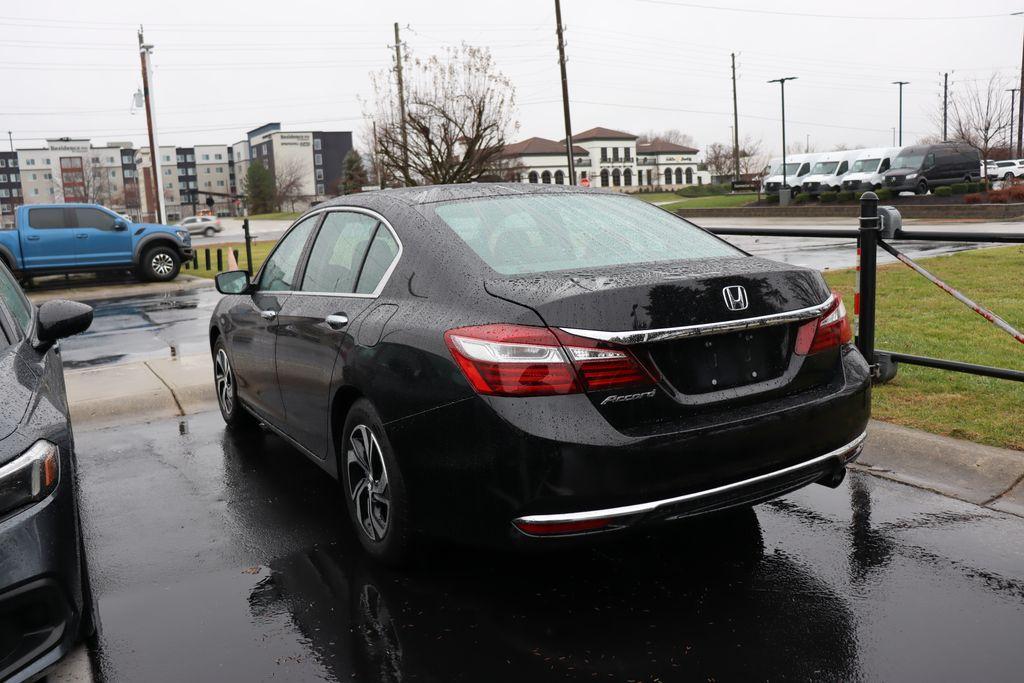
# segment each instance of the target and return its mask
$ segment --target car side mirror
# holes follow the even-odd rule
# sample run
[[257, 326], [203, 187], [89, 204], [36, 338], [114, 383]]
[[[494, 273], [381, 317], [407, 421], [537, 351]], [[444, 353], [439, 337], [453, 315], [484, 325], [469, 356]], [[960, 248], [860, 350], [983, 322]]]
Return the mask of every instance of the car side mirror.
[[59, 339], [68, 337], [86, 331], [91, 325], [93, 318], [93, 307], [78, 302], [58, 299], [44, 302], [38, 307], [36, 330], [36, 348], [42, 349], [51, 345]]
[[216, 288], [221, 294], [233, 295], [246, 293], [250, 290], [251, 286], [248, 272], [243, 270], [236, 270], [216, 274], [215, 279]]
[[123, 231], [127, 229], [127, 223], [122, 219], [115, 219], [114, 224], [114, 229], [117, 231]]

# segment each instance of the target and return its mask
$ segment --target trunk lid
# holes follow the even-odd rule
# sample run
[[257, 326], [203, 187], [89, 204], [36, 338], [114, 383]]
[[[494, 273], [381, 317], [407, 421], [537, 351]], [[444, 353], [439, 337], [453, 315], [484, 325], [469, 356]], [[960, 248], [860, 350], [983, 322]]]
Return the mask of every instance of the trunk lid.
[[[780, 395], [824, 384], [834, 375], [838, 353], [824, 353], [818, 358], [793, 354], [798, 328], [810, 318], [748, 329], [728, 323], [789, 313], [821, 305], [829, 300], [831, 292], [818, 271], [754, 257], [738, 257], [695, 260], [486, 280], [485, 287], [493, 295], [534, 309], [547, 324], [590, 339], [602, 339], [627, 348], [656, 378], [656, 391], [641, 390], [588, 392], [593, 403], [615, 427], [626, 430], [751, 401], [755, 396]], [[720, 328], [692, 336], [667, 329], [718, 323]], [[742, 296], [734, 288], [743, 287]]]

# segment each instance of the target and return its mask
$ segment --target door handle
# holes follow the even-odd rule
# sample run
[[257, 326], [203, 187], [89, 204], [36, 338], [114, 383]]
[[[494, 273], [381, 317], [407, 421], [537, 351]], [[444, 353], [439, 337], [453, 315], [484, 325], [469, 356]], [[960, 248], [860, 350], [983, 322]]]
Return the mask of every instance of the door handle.
[[277, 312], [273, 310], [264, 310], [260, 312], [261, 319], [270, 320], [274, 320], [277, 316]]
[[344, 314], [334, 314], [326, 316], [325, 321], [329, 327], [336, 330], [344, 327], [349, 323], [348, 317]]
[[76, 238], [81, 239], [86, 239], [88, 238], [88, 234], [80, 233], [78, 234], [76, 234]]
[[28, 235], [30, 236], [26, 236], [26, 240], [29, 241], [39, 241], [40, 237], [36, 235]]

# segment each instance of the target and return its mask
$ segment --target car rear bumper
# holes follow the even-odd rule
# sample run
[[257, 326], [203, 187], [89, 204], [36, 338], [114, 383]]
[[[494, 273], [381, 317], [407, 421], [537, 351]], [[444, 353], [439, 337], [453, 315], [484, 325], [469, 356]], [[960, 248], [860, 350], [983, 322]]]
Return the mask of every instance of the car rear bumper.
[[474, 397], [385, 425], [406, 479], [415, 517], [426, 532], [482, 541], [501, 539], [522, 542], [530, 538], [512, 523], [520, 519], [549, 520], [616, 509], [614, 529], [702, 513], [733, 506], [755, 503], [840, 473], [846, 462], [855, 457], [870, 415], [870, 379], [868, 366], [851, 346], [842, 352], [836, 380], [825, 387], [731, 409], [697, 411], [675, 424], [659, 426], [641, 434], [615, 430], [585, 396], [575, 395], [527, 399]]

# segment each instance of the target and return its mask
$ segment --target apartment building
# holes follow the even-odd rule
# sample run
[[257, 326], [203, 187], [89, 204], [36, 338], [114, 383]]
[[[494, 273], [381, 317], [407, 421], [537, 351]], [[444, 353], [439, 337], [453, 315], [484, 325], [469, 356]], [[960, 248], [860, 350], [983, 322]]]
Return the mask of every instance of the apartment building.
[[[301, 195], [304, 202], [313, 203], [338, 194], [338, 187], [342, 174], [342, 160], [353, 147], [351, 131], [283, 131], [279, 122], [265, 124], [248, 132], [246, 139], [233, 145], [236, 161], [247, 170], [251, 163], [260, 162], [277, 177], [294, 175], [301, 179]], [[236, 167], [236, 176], [240, 184], [246, 175]]]
[[[665, 142], [639, 143], [636, 135], [601, 127], [597, 127], [573, 135], [573, 158], [578, 180], [588, 179], [591, 186], [609, 188], [627, 192], [650, 188], [673, 190], [689, 185], [711, 183], [710, 172], [701, 169], [697, 156], [697, 149]], [[506, 146], [503, 156], [506, 175], [517, 182], [564, 184], [570, 182], [565, 153], [565, 142], [535, 137]]]
[[0, 228], [13, 226], [14, 208], [23, 203], [21, 196], [21, 185], [17, 152], [12, 151], [8, 152], [0, 152]]

